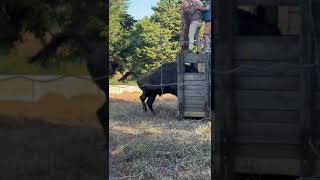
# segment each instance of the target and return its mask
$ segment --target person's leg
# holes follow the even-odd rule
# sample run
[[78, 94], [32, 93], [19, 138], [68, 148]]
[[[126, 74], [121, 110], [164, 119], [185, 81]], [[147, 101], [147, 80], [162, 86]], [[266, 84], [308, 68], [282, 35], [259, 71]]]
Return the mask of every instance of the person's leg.
[[194, 44], [194, 38], [197, 28], [197, 21], [192, 21], [189, 27], [189, 32], [188, 36], [189, 42], [189, 50], [193, 50]]
[[203, 23], [199, 22], [197, 24], [197, 28], [195, 36], [196, 36], [195, 39], [196, 37], [196, 42], [197, 52], [200, 52], [201, 50], [200, 34], [200, 32], [201, 24]]
[[210, 50], [211, 48], [211, 37], [210, 39], [211, 32], [211, 22], [206, 22], [205, 26], [204, 37], [204, 46], [206, 50]]

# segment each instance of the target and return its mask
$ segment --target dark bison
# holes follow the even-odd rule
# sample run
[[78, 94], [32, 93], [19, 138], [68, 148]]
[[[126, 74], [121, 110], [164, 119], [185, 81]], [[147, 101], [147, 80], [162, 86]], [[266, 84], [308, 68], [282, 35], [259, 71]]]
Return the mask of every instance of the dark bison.
[[[146, 73], [141, 76], [137, 79], [137, 83], [139, 87], [142, 91], [143, 93], [140, 97], [140, 98], [142, 105], [144, 111], [147, 111], [147, 105], [152, 114], [155, 114], [154, 110], [152, 106], [154, 102], [157, 95], [160, 95], [168, 93], [172, 94], [176, 96], [177, 96], [177, 63], [175, 62], [170, 62], [172, 63], [167, 63], [162, 65], [162, 68], [160, 67], [152, 71]], [[185, 65], [185, 72], [198, 72], [198, 70], [189, 65]], [[162, 89], [160, 84], [163, 84]], [[147, 100], [145, 104], [145, 102], [146, 98]], [[162, 83], [161, 82], [162, 79]]]

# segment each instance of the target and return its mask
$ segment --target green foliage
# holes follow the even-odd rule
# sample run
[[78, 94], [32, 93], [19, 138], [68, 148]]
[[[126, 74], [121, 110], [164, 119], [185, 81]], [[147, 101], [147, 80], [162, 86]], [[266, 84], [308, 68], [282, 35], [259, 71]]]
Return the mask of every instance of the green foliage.
[[133, 72], [137, 75], [149, 71], [158, 67], [163, 63], [175, 61], [177, 55], [179, 51], [179, 37], [181, 20], [180, 16], [180, 9], [176, 1], [172, 0], [160, 0], [157, 5], [153, 7], [154, 13], [150, 18], [146, 17], [135, 23], [134, 28], [130, 32], [130, 40], [129, 45], [127, 48], [131, 54], [126, 54], [125, 60], [126, 65], [125, 67]]
[[170, 34], [171, 33], [173, 38], [171, 39], [174, 41], [179, 41], [180, 36], [181, 24], [181, 10], [179, 5], [176, 0], [160, 0], [160, 1], [157, 6], [153, 7], [154, 13], [151, 17], [152, 21], [161, 23], [163, 26], [163, 28], [170, 30]]
[[132, 16], [125, 13], [128, 7], [128, 0], [109, 0], [109, 25], [108, 29], [109, 33], [109, 63], [119, 71], [124, 71], [126, 62], [132, 52], [128, 48], [129, 45], [130, 31], [135, 21]]
[[161, 28], [161, 24], [158, 22], [154, 22], [148, 18], [144, 18], [138, 23], [137, 23], [135, 28], [132, 33], [132, 43], [135, 47], [132, 64], [133, 71], [136, 73], [143, 73], [149, 70], [159, 67], [163, 63], [174, 61], [179, 50], [179, 45], [177, 41], [171, 41], [173, 37], [172, 31], [164, 27]]
[[54, 34], [61, 31], [76, 31], [84, 35], [90, 39], [95, 39], [100, 40], [105, 37], [105, 24], [107, 16], [106, 6], [102, 0], [86, 0], [80, 2], [76, 0], [30, 0], [26, 1], [16, 0], [4, 0], [0, 2], [1, 9], [0, 14], [1, 21], [0, 24], [0, 38], [2, 41], [6, 40], [6, 43], [13, 45], [14, 42], [22, 39], [23, 34], [27, 32], [34, 34], [36, 38], [39, 38], [44, 41], [47, 39], [46, 35], [50, 34]]

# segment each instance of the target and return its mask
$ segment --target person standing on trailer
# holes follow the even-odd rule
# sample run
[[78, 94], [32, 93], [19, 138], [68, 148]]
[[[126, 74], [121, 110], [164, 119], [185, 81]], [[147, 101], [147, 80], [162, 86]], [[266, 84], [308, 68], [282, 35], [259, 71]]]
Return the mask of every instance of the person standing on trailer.
[[202, 19], [205, 23], [204, 35], [203, 40], [204, 38], [204, 52], [211, 52], [211, 0], [207, 0], [209, 1], [204, 2], [204, 6], [198, 6], [195, 8], [202, 11]]
[[193, 51], [195, 40], [196, 38], [196, 44], [197, 50], [196, 48], [197, 53], [201, 52], [200, 33], [200, 28], [202, 24], [202, 21], [201, 10], [197, 9], [202, 6], [203, 6], [203, 3], [199, 0], [191, 0], [191, 4], [190, 5], [186, 3], [183, 7], [184, 7], [185, 10], [190, 12], [191, 16], [191, 22], [189, 28], [188, 38], [189, 44], [188, 50], [189, 52], [193, 52]]

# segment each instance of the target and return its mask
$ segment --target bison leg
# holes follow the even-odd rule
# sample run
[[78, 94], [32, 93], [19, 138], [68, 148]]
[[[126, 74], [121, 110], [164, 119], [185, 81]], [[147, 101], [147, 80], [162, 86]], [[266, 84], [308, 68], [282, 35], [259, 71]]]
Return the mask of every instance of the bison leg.
[[143, 92], [143, 93], [140, 97], [140, 98], [143, 108], [144, 111], [147, 111], [147, 107], [145, 101], [147, 97], [145, 92]]
[[156, 93], [153, 93], [148, 97], [147, 104], [149, 108], [149, 109], [154, 116], [155, 114], [154, 110], [152, 106], [154, 102], [157, 95]]

